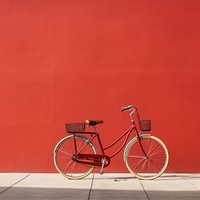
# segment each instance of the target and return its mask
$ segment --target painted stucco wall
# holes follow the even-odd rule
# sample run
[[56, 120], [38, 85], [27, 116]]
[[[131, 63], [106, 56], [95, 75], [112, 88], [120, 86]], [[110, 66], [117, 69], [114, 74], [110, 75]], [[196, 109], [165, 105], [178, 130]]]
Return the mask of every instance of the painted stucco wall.
[[[106, 147], [130, 125], [128, 113], [120, 113], [121, 106], [132, 104], [138, 107], [142, 119], [152, 119], [152, 134], [163, 140], [169, 149], [170, 157], [168, 172], [200, 172], [200, 162], [198, 154], [200, 145], [199, 123], [200, 99], [200, 11], [200, 1], [196, 0], [150, 0], [110, 0], [71, 0], [0, 0], [0, 133], [1, 137], [0, 142], [0, 172], [55, 172], [53, 161], [53, 150], [57, 142], [67, 135], [64, 124], [68, 122], [83, 122], [87, 119], [103, 119], [105, 124], [99, 125], [103, 143]], [[121, 152], [104, 172], [127, 172]]]

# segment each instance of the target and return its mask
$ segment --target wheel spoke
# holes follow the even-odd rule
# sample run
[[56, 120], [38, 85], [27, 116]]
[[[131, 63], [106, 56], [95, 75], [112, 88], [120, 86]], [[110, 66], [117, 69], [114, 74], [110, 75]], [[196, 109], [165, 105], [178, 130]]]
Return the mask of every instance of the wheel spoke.
[[136, 156], [132, 155], [131, 157], [130, 155], [127, 157], [132, 158], [141, 158], [146, 159], [146, 157], [144, 156]]
[[60, 149], [59, 150], [60, 152], [66, 155], [71, 156], [73, 155], [69, 153], [64, 150]]

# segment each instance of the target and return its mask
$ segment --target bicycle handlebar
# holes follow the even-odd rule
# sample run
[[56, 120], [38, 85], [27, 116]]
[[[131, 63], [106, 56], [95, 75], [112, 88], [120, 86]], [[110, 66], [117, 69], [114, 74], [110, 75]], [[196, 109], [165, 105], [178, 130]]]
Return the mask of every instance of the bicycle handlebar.
[[125, 107], [122, 107], [121, 112], [133, 110], [132, 111], [130, 114], [131, 121], [133, 122], [134, 120], [132, 116], [135, 112], [136, 114], [136, 115], [139, 121], [140, 121], [139, 113], [138, 112], [137, 108], [132, 105], [129, 105]]
[[129, 105], [125, 107], [122, 107], [121, 112], [128, 111], [126, 110], [131, 110], [136, 109], [132, 106], [134, 105]]

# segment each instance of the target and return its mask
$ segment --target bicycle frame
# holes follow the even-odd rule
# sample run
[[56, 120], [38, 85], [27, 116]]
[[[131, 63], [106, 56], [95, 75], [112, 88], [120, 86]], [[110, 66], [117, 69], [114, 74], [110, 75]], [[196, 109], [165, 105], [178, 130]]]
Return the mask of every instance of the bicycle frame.
[[[141, 148], [145, 156], [147, 157], [147, 156], [142, 146], [141, 141], [140, 133], [138, 131], [135, 123], [133, 119], [132, 120], [132, 125], [116, 140], [111, 144], [108, 147], [104, 148], [103, 147], [98, 130], [96, 126], [94, 126], [95, 132], [81, 132], [81, 134], [90, 134], [91, 136], [83, 147], [78, 151], [77, 148], [76, 141], [75, 137], [74, 137], [74, 141], [75, 153], [73, 157], [73, 160], [80, 163], [87, 164], [95, 166], [102, 166], [102, 159], [107, 160], [107, 163], [103, 166], [106, 167], [110, 164], [110, 159], [117, 155], [125, 146], [132, 131], [134, 130], [136, 134], [136, 136], [139, 142]], [[81, 154], [81, 151], [91, 142], [95, 139], [96, 137], [99, 144], [101, 152], [101, 154]], [[124, 136], [125, 138], [125, 139], [123, 143], [119, 149], [114, 153], [111, 155], [110, 156], [105, 154], [105, 152], [106, 150], [111, 148], [123, 138]], [[74, 133], [74, 136], [75, 136], [76, 133]]]
[[[118, 154], [123, 148], [127, 142], [128, 139], [131, 133], [135, 127], [133, 124], [129, 129], [122, 134], [119, 138], [110, 145], [108, 147], [104, 148], [103, 147], [99, 133], [96, 127], [93, 127], [97, 130], [94, 132], [81, 132], [81, 134], [90, 134], [91, 136], [91, 138], [88, 138], [88, 139], [87, 143], [92, 142], [96, 137], [98, 142], [99, 144], [102, 155], [103, 153], [104, 155], [106, 150], [111, 148], [113, 146], [124, 137], [126, 136], [125, 140], [121, 147], [117, 150], [118, 151], [113, 154], [114, 155], [108, 156], [111, 158]], [[84, 149], [87, 144], [82, 148], [78, 152], [76, 146], [76, 141], [74, 138], [75, 146], [74, 144], [75, 148], [75, 152], [76, 154], [82, 151]]]

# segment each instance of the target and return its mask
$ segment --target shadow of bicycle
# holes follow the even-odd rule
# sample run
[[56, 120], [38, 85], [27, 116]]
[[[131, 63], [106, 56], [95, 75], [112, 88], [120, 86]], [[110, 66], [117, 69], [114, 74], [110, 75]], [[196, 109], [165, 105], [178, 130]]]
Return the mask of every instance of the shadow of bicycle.
[[179, 191], [181, 192], [175, 191], [150, 191], [146, 194], [142, 189], [141, 191], [135, 190], [118, 190], [96, 189], [91, 189], [93, 190], [85, 189], [81, 189], [59, 188], [39, 188], [17, 187], [13, 187], [8, 189], [1, 186], [0, 191], [5, 191], [0, 194], [0, 200], [34, 200], [38, 199], [45, 200], [72, 200], [78, 199], [83, 200], [112, 200], [112, 199], [119, 200], [117, 199], [124, 200], [130, 200], [134, 199], [141, 200], [146, 200], [153, 199], [157, 200], [161, 199], [174, 200], [188, 200], [192, 199], [193, 200], [200, 200], [200, 191]]

